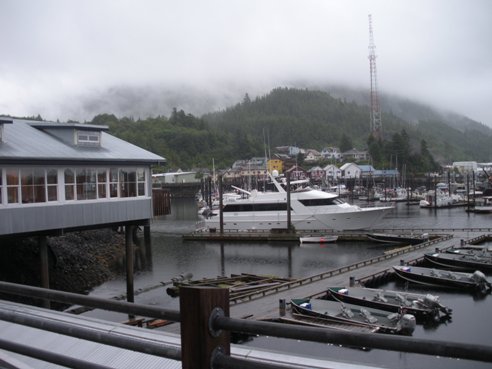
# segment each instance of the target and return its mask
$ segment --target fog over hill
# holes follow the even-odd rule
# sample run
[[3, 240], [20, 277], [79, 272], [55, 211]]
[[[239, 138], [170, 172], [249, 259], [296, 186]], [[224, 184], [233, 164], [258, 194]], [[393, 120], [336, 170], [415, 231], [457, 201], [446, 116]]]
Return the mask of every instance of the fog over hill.
[[[152, 86], [130, 87], [123, 86], [113, 87], [104, 91], [97, 91], [90, 95], [80, 96], [76, 99], [68, 99], [62, 108], [67, 117], [83, 117], [88, 122], [96, 115], [104, 113], [114, 114], [119, 117], [131, 117], [135, 119], [159, 116], [169, 116], [174, 108], [197, 116], [225, 109], [241, 102], [247, 93], [253, 101], [256, 97], [268, 94], [275, 87], [293, 87], [324, 91], [337, 98], [363, 106], [369, 104], [369, 91], [365, 89], [339, 85], [305, 83], [301, 82], [285, 83], [284, 86], [241, 86], [237, 85], [213, 86], [209, 88], [199, 88], [187, 85], [173, 86]], [[489, 127], [456, 113], [435, 108], [422, 102], [399, 96], [384, 93], [380, 93], [381, 109], [385, 112], [390, 113], [411, 124], [415, 124], [421, 121], [440, 121], [460, 130], [471, 127], [476, 130], [492, 133]]]

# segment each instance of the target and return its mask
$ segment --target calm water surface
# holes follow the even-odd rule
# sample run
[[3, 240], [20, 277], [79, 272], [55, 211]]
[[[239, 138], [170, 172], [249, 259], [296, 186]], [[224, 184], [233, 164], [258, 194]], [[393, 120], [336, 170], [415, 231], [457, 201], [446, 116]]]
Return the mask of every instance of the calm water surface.
[[[153, 221], [152, 227], [153, 270], [138, 272], [135, 277], [135, 289], [158, 285], [180, 275], [192, 273], [194, 278], [213, 277], [244, 273], [275, 275], [281, 277], [305, 277], [382, 254], [388, 246], [365, 242], [350, 242], [302, 247], [297, 243], [230, 243], [182, 242], [181, 235], [192, 231], [198, 218], [195, 203], [191, 200], [175, 200], [172, 205], [172, 214]], [[432, 367], [436, 369], [491, 368], [491, 364], [472, 361], [430, 357], [426, 355], [406, 354], [376, 350], [365, 351], [329, 345], [268, 337], [259, 337], [244, 344], [250, 346], [267, 347], [274, 350], [296, 353], [313, 357], [363, 363], [388, 368], [425, 368]], [[432, 291], [440, 296], [440, 301], [453, 309], [453, 320], [447, 323], [434, 326], [418, 326], [412, 337], [480, 344], [492, 346], [492, 295], [479, 300], [468, 294]], [[401, 203], [378, 224], [376, 228], [492, 228], [492, 215], [467, 213], [464, 208], [430, 210]], [[167, 296], [164, 287], [136, 295], [135, 302], [177, 309], [180, 301]], [[107, 282], [93, 291], [93, 295], [108, 297], [116, 296], [125, 292], [126, 285], [123, 274], [120, 279]], [[85, 315], [116, 321], [125, 320], [122, 314], [94, 311]], [[401, 289], [405, 286], [392, 282], [384, 288]], [[430, 292], [409, 287], [414, 291], [424, 293]]]

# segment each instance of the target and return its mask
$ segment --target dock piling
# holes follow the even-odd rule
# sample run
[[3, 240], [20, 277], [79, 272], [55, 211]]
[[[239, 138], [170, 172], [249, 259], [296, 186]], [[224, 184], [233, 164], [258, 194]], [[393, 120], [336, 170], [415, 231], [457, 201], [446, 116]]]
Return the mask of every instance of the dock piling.
[[282, 317], [286, 315], [286, 300], [284, 299], [279, 299], [279, 315]]
[[219, 316], [229, 317], [229, 288], [184, 287], [180, 287], [180, 308], [181, 316], [185, 318], [181, 320], [181, 325], [182, 369], [194, 369], [209, 368], [216, 354], [230, 355], [230, 331], [214, 330], [214, 320]]

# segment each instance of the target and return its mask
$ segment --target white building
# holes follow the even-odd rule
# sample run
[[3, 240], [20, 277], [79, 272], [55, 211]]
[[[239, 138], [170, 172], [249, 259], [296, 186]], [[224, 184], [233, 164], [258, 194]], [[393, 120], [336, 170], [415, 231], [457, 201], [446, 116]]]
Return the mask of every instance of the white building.
[[473, 161], [461, 161], [459, 162], [453, 162], [452, 168], [457, 170], [462, 174], [470, 173], [472, 172], [476, 172], [478, 167], [477, 162]]
[[328, 183], [333, 182], [334, 182], [341, 178], [341, 170], [335, 165], [330, 164], [330, 165], [325, 166], [323, 169], [325, 172], [325, 177]]
[[341, 175], [342, 178], [347, 179], [356, 178], [360, 178], [361, 174], [361, 169], [357, 164], [353, 163], [346, 163], [340, 167]]
[[334, 147], [327, 147], [322, 149], [321, 153], [320, 153], [323, 158], [331, 160], [341, 160], [342, 156], [342, 154], [339, 149], [340, 148]]

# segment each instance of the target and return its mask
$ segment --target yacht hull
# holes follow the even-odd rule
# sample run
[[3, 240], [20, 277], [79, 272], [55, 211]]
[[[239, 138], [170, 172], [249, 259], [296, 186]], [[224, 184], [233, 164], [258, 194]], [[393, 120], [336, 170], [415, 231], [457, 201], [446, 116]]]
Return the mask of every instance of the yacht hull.
[[[362, 208], [358, 210], [344, 211], [326, 213], [318, 212], [311, 214], [301, 214], [291, 213], [291, 223], [295, 229], [300, 231], [333, 230], [339, 231], [346, 230], [358, 230], [369, 229], [381, 220], [386, 212], [394, 208], [391, 207], [376, 207], [374, 208]], [[287, 228], [287, 211], [281, 211], [279, 212], [266, 212], [258, 213], [250, 212], [224, 213], [224, 229], [233, 230], [270, 230], [276, 228]], [[205, 221], [208, 228], [220, 228], [219, 216], [216, 216]]]

